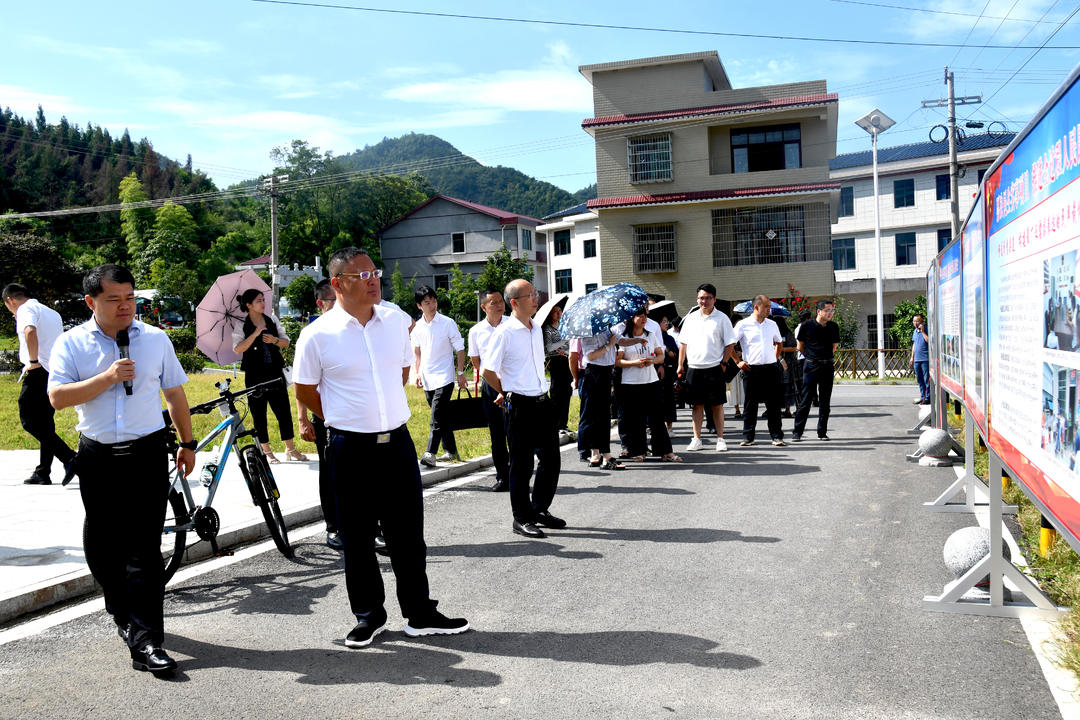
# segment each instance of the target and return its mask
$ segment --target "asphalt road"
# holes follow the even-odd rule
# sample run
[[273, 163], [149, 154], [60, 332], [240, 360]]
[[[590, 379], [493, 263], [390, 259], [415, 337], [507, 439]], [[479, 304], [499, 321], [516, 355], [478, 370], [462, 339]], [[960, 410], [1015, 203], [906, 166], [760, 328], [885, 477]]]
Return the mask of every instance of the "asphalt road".
[[[950, 483], [952, 470], [921, 468], [903, 461], [915, 443], [902, 431], [914, 422], [910, 388], [843, 386], [836, 393], [831, 444], [811, 441], [785, 448], [740, 448], [729, 417], [729, 453], [689, 453], [683, 466], [648, 464], [619, 473], [589, 471], [569, 449], [553, 511], [571, 524], [542, 542], [511, 535], [508, 497], [487, 492], [488, 477], [426, 499], [430, 583], [444, 613], [467, 616], [475, 629], [462, 636], [414, 640], [404, 637], [388, 564], [385, 569], [391, 629], [365, 650], [347, 650], [341, 641], [351, 627], [340, 559], [314, 537], [299, 544], [295, 562], [271, 552], [195, 577], [166, 596], [167, 647], [182, 667], [171, 682], [134, 672], [108, 618], [102, 611], [0, 647], [0, 718], [142, 717], [605, 718], [1048, 718], [1060, 716], [1018, 621], [923, 612], [921, 596], [938, 592], [950, 578], [940, 558], [944, 538], [973, 518], [924, 512], [919, 506]], [[677, 426], [677, 447], [686, 445], [686, 421]]]

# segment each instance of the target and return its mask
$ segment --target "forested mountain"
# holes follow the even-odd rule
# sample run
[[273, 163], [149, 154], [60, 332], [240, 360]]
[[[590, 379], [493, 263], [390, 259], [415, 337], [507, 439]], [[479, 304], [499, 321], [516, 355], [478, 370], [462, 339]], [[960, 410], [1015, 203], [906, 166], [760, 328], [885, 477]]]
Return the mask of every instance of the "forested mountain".
[[387, 138], [376, 144], [339, 157], [339, 161], [348, 169], [398, 173], [416, 172], [424, 177], [438, 193], [533, 217], [540, 218], [595, 197], [595, 184], [572, 194], [552, 184], [535, 179], [517, 170], [503, 166], [487, 167], [461, 152], [448, 142], [431, 135], [411, 133], [395, 139]]

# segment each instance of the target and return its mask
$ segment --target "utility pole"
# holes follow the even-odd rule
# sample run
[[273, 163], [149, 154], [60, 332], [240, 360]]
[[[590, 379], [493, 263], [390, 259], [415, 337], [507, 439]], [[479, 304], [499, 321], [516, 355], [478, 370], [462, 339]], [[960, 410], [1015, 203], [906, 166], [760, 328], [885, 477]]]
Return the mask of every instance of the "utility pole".
[[947, 106], [948, 110], [947, 131], [949, 143], [950, 171], [950, 199], [951, 221], [951, 236], [954, 240], [958, 236], [960, 226], [958, 188], [957, 134], [955, 105], [978, 104], [982, 102], [981, 96], [967, 96], [957, 99], [954, 90], [954, 74], [946, 66], [944, 70], [944, 82], [947, 87], [948, 96], [944, 99], [922, 101], [921, 108], [929, 108]]
[[279, 310], [280, 290], [277, 273], [278, 261], [277, 200], [279, 193], [279, 184], [288, 180], [288, 175], [273, 175], [263, 180], [260, 190], [264, 194], [269, 195], [271, 206], [271, 252], [270, 267], [272, 298], [272, 311], [276, 316]]

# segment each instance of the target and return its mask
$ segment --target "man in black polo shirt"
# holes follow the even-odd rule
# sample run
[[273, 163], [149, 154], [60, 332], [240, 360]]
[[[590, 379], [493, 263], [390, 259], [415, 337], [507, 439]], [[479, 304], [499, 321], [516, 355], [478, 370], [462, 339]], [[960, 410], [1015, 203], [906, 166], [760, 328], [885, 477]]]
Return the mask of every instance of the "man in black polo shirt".
[[802, 390], [798, 409], [796, 413], [792, 438], [796, 443], [801, 440], [815, 394], [819, 404], [817, 435], [820, 440], [829, 440], [827, 430], [834, 373], [833, 358], [840, 339], [838, 325], [831, 319], [835, 310], [833, 300], [822, 299], [817, 302], [816, 318], [803, 322], [798, 331], [798, 350], [805, 357]]

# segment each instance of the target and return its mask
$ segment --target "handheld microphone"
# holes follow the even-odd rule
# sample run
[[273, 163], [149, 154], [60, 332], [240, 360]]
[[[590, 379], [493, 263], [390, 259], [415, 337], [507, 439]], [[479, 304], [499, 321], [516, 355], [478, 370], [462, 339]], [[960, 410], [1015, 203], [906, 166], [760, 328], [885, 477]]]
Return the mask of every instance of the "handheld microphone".
[[[119, 353], [121, 359], [129, 359], [129, 338], [127, 329], [122, 329], [117, 331], [116, 337]], [[124, 380], [123, 383], [126, 395], [132, 396], [132, 380]]]

